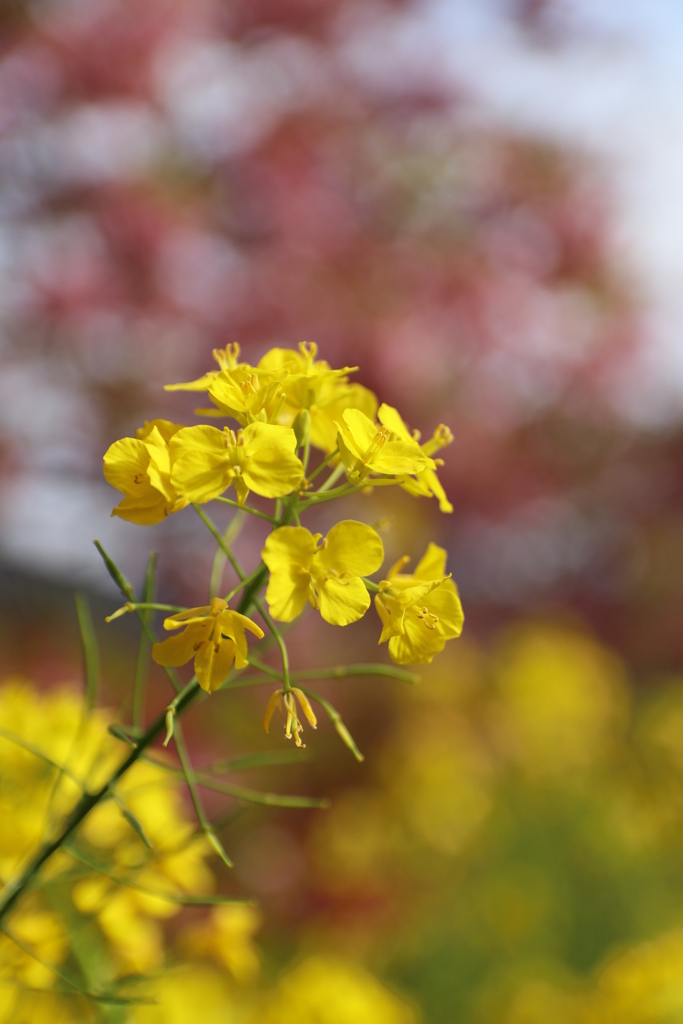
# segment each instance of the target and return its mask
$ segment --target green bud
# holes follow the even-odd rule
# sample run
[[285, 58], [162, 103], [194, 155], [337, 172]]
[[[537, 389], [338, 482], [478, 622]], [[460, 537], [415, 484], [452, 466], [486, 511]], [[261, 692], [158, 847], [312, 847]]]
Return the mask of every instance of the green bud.
[[297, 442], [297, 447], [302, 447], [308, 443], [310, 434], [310, 414], [308, 409], [303, 409], [297, 415], [294, 420], [292, 425], [294, 430]]

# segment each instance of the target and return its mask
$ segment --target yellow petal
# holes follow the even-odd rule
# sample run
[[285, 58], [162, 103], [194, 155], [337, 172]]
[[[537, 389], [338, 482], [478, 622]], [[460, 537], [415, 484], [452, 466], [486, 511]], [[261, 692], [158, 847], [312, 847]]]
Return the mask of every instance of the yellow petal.
[[168, 515], [170, 510], [166, 498], [153, 488], [148, 487], [147, 491], [139, 497], [125, 497], [113, 510], [111, 514], [138, 525], [153, 525], [160, 522]]
[[216, 428], [206, 425], [182, 428], [172, 439], [170, 444], [171, 458], [171, 481], [177, 492], [189, 501], [206, 502], [218, 496], [230, 485], [234, 476], [234, 472], [224, 433]]
[[156, 428], [164, 441], [168, 444], [173, 436], [181, 429], [183, 429], [182, 425], [173, 423], [173, 422], [161, 419], [152, 419], [154, 420], [144, 422], [143, 427], [137, 429], [135, 435], [137, 439], [145, 440], [152, 432]]
[[262, 559], [272, 573], [285, 568], [294, 563], [304, 570], [309, 570], [312, 559], [316, 553], [316, 540], [309, 530], [303, 527], [282, 526], [273, 531], [268, 537], [262, 552]]
[[360, 619], [366, 612], [370, 604], [370, 599], [367, 589], [358, 576], [347, 580], [340, 580], [334, 577], [329, 577], [317, 586], [320, 612], [322, 617], [330, 624], [340, 626], [348, 625]]
[[163, 624], [165, 629], [171, 630], [187, 624], [187, 620], [205, 617], [211, 614], [211, 605], [190, 608], [173, 614], [165, 619]]
[[296, 696], [301, 706], [305, 716], [312, 728], [317, 728], [317, 718], [305, 693], [299, 688], [293, 686], [292, 691]]
[[243, 434], [244, 448], [246, 458], [242, 471], [243, 478], [249, 489], [262, 496], [270, 498], [281, 497], [297, 489], [303, 477], [303, 465], [296, 455], [296, 438], [293, 429], [273, 424], [255, 422], [246, 427]]
[[195, 656], [195, 645], [204, 642], [211, 632], [212, 624], [207, 621], [206, 625], [191, 625], [185, 628], [180, 634], [168, 638], [162, 642], [154, 644], [152, 648], [152, 657], [157, 664], [172, 667], [178, 667], [185, 664]]
[[143, 441], [133, 438], [124, 438], [113, 443], [108, 449], [104, 456], [104, 477], [113, 487], [127, 495], [142, 494], [149, 485], [147, 470], [150, 459], [150, 454]]
[[446, 550], [435, 544], [430, 542], [424, 555], [417, 565], [413, 574], [417, 580], [433, 580], [439, 578], [443, 578], [446, 574], [446, 566], [447, 554]]
[[408, 428], [395, 408], [383, 403], [380, 407], [378, 413], [378, 418], [382, 425], [388, 428], [399, 439], [406, 440], [410, 442], [416, 443]]
[[280, 707], [280, 699], [282, 691], [278, 690], [273, 693], [270, 698], [265, 712], [263, 724], [265, 732], [268, 733], [271, 719], [276, 709]]
[[235, 659], [235, 643], [230, 639], [223, 639], [218, 643], [208, 640], [202, 644], [196, 653], [194, 664], [195, 672], [200, 686], [207, 692], [215, 692], [227, 677]]
[[427, 461], [418, 444], [414, 441], [398, 440], [390, 440], [384, 447], [379, 449], [372, 459], [370, 465], [375, 472], [393, 475], [415, 474], [422, 471], [426, 466]]
[[454, 638], [461, 634], [464, 622], [464, 614], [457, 589], [452, 580], [447, 579], [429, 595], [426, 604], [430, 612], [436, 614], [439, 620], [438, 625], [439, 632], [447, 639]]
[[342, 415], [342, 420], [347, 429], [343, 431], [344, 435], [344, 440], [357, 458], [362, 458], [369, 447], [375, 439], [377, 432], [377, 427], [360, 409], [346, 409]]
[[311, 420], [310, 440], [314, 446], [328, 453], [336, 447], [337, 422], [342, 419], [343, 413], [346, 409], [358, 409], [366, 415], [370, 420], [374, 420], [378, 405], [378, 400], [372, 391], [360, 384], [354, 383], [342, 386], [332, 402], [326, 402], [324, 406], [315, 405], [310, 408]]
[[382, 542], [376, 531], [364, 523], [352, 520], [344, 520], [332, 527], [326, 538], [325, 546], [321, 548], [316, 556], [316, 561], [321, 565], [341, 573], [346, 572], [353, 576], [370, 575], [378, 570], [382, 563], [384, 555]]
[[171, 484], [170, 475], [170, 461], [169, 448], [156, 426], [149, 433], [144, 442], [150, 454], [150, 460], [147, 472], [152, 486], [162, 493], [171, 504], [175, 499], [176, 493]]

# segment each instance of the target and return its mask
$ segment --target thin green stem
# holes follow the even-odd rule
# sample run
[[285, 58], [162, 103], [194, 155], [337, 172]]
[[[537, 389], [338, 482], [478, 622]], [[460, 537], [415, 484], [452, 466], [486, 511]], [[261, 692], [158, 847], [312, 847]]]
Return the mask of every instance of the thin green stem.
[[203, 521], [228, 559], [241, 582], [245, 581], [246, 577], [234, 556], [230, 548], [225, 542], [223, 537], [218, 529], [211, 519], [197, 503], [193, 502], [192, 506]]
[[113, 613], [105, 618], [105, 622], [109, 623], [125, 615], [133, 612], [154, 610], [172, 612], [179, 612], [187, 610], [182, 606], [173, 605], [146, 601], [140, 602], [127, 602]]
[[302, 692], [320, 705], [326, 712], [338, 734], [346, 746], [350, 749], [357, 761], [361, 762], [364, 760], [364, 756], [360, 751], [349, 731], [345, 725], [340, 714], [329, 701], [307, 688], [301, 687]]
[[[133, 692], [132, 713], [134, 727], [140, 727], [144, 719], [145, 697], [146, 682], [149, 669], [150, 651], [150, 642], [145, 633], [141, 632], [136, 663]], [[146, 606], [152, 603], [154, 595], [157, 553], [152, 551], [148, 560], [141, 603]], [[145, 620], [149, 623], [149, 616], [145, 613]]]
[[118, 885], [182, 906], [206, 906], [238, 903], [244, 905], [249, 901], [241, 901], [222, 896], [190, 896], [152, 889], [140, 885], [133, 879], [127, 876], [116, 876], [105, 867], [85, 855], [71, 844], [66, 844], [64, 848], [69, 855], [85, 866], [109, 879]]
[[174, 727], [173, 735], [182, 771], [200, 827], [214, 850], [228, 867], [233, 867], [232, 862], [223, 848], [211, 825], [206, 816], [201, 799], [197, 790], [196, 781], [196, 776], [192, 768], [184, 738], [181, 723], [177, 721]]
[[[337, 466], [332, 471], [329, 476], [320, 487], [316, 493], [318, 493], [330, 490], [345, 471], [345, 467], [341, 459]], [[314, 474], [313, 475], [308, 479], [312, 479]]]
[[362, 581], [369, 593], [379, 593], [380, 591], [379, 585], [365, 577], [362, 577]]
[[[329, 800], [311, 797], [264, 792], [226, 782], [207, 773], [199, 771], [192, 771], [191, 776], [193, 785], [225, 794], [241, 800], [266, 806], [276, 806], [300, 808], [325, 808], [329, 806]], [[184, 778], [184, 772], [180, 771], [153, 757], [147, 757], [146, 760], [165, 770], [180, 781]]]
[[[221, 584], [226, 558], [225, 554], [221, 547], [217, 547], [212, 565], [209, 587], [209, 598], [217, 596], [221, 588]], [[230, 547], [234, 540], [238, 537], [247, 518], [238, 511], [232, 518], [223, 534], [223, 541]]]
[[325, 457], [322, 461], [310, 475], [308, 475], [307, 479], [309, 483], [321, 472], [338, 453], [338, 446], [333, 451]]
[[248, 587], [255, 581], [260, 580], [262, 581], [265, 575], [263, 571], [265, 569], [267, 573], [267, 568], [264, 563], [260, 563], [256, 570], [249, 576], [242, 580], [223, 598], [228, 602], [244, 587]]
[[221, 496], [213, 499], [241, 511], [258, 517], [272, 524], [276, 524], [276, 519], [265, 513], [250, 506], [240, 504], [232, 500]]
[[88, 599], [86, 593], [78, 592], [75, 598], [76, 609], [81, 638], [84, 659], [85, 689], [86, 696], [85, 700], [86, 712], [91, 712], [96, 703], [100, 684], [101, 671], [99, 650]]
[[312, 494], [304, 499], [299, 503], [299, 510], [302, 511], [314, 505], [329, 501], [355, 493], [358, 493], [362, 488], [347, 483], [338, 488], [322, 493], [322, 488]]
[[265, 609], [262, 602], [254, 597], [253, 602], [274, 638], [280, 650], [282, 665], [282, 677], [283, 687], [286, 693], [291, 689], [289, 674], [289, 660], [287, 648], [283, 637], [269, 614]]
[[[395, 679], [412, 684], [419, 683], [419, 675], [388, 665], [370, 663], [300, 671], [291, 674], [290, 678], [292, 682], [312, 680], [333, 680], [357, 677], [377, 676]], [[228, 684], [227, 688], [238, 688], [244, 686], [265, 684], [270, 678], [282, 682], [282, 677], [280, 673], [256, 659], [251, 654], [249, 660], [251, 666], [264, 673], [264, 677], [254, 676], [247, 676], [235, 681], [235, 685]]]
[[78, 786], [80, 790], [85, 790], [84, 782], [79, 778], [65, 765], [56, 762], [42, 751], [41, 749], [4, 728], [0, 728], [0, 737], [17, 746], [41, 760], [61, 775], [65, 775]]

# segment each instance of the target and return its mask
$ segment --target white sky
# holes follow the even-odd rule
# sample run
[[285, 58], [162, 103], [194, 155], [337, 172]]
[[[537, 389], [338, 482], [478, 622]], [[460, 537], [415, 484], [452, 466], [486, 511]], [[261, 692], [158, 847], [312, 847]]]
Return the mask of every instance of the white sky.
[[683, 414], [683, 0], [557, 0], [558, 43], [524, 33], [508, 18], [509, 5], [500, 0], [423, 0], [420, 22], [424, 35], [420, 44], [440, 47], [439, 63], [449, 78], [473, 98], [476, 116], [578, 148], [597, 159], [613, 197], [614, 232], [612, 241], [615, 260], [621, 261], [643, 301], [649, 342], [647, 356], [625, 389], [624, 402], [632, 414], [650, 421]]

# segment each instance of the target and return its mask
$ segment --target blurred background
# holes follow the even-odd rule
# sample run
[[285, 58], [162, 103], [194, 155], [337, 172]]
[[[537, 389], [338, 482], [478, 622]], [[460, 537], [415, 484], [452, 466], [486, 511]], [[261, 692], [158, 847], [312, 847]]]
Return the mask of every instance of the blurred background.
[[[253, 364], [269, 347], [314, 340], [332, 366], [360, 366], [355, 377], [427, 435], [442, 421], [455, 433], [441, 475], [455, 512], [443, 516], [432, 503], [385, 492], [343, 512], [382, 523], [388, 556], [419, 558], [430, 538], [446, 547], [466, 612], [465, 634], [412, 687], [386, 680], [353, 680], [328, 687], [367, 759], [358, 766], [327, 726], [311, 737], [301, 765], [261, 773], [266, 787], [333, 797], [331, 811], [245, 812], [223, 836], [237, 866], [224, 887], [259, 899], [264, 985], [315, 950], [361, 965], [427, 1023], [575, 1021], [575, 993], [599, 991], [590, 1020], [619, 1020], [619, 956], [643, 956], [644, 943], [665, 943], [680, 979], [683, 954], [670, 936], [683, 920], [683, 520], [683, 202], [683, 10], [676, 0], [217, 0], [9, 0], [0, 7], [0, 670], [45, 688], [81, 677], [73, 590], [90, 592], [104, 655], [105, 701], [115, 708], [129, 694], [137, 647], [133, 622], [103, 623], [119, 599], [91, 543], [97, 536], [137, 586], [150, 548], [160, 551], [160, 600], [201, 604], [214, 551], [189, 511], [147, 530], [108, 516], [118, 498], [101, 477], [101, 457], [110, 443], [157, 415], [193, 424], [196, 395], [164, 393], [162, 384], [192, 379], [211, 367], [211, 348], [237, 341]], [[261, 734], [262, 697], [251, 694], [206, 701], [187, 719], [192, 748], [203, 760], [278, 746], [282, 736]], [[337, 633], [307, 619], [290, 635], [295, 666], [379, 659], [374, 621]], [[263, 531], [249, 522], [240, 538], [248, 565], [257, 559]], [[163, 678], [158, 678], [149, 709], [164, 707]]]

